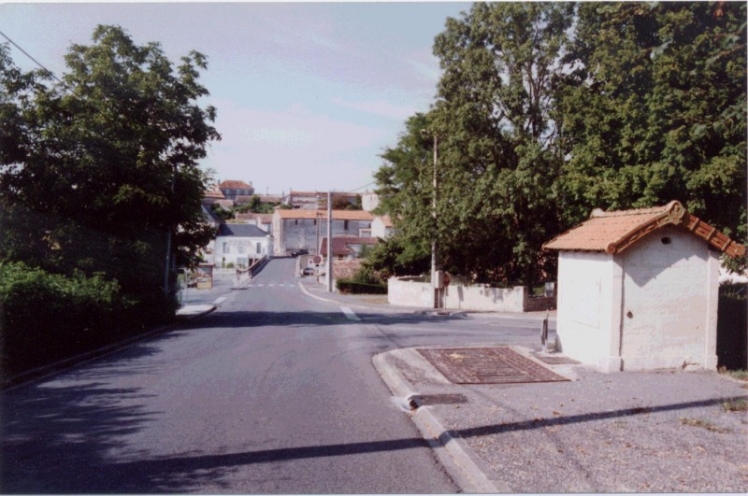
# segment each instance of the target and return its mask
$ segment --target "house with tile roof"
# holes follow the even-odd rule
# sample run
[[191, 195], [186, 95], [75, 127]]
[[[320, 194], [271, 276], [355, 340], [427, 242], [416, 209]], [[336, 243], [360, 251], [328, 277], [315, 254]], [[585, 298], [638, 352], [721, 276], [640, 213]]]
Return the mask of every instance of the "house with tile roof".
[[[284, 256], [304, 250], [312, 254], [318, 254], [319, 240], [327, 235], [327, 210], [287, 209], [277, 209], [273, 215], [272, 231], [274, 242], [274, 256]], [[345, 236], [371, 237], [371, 226], [374, 216], [368, 212], [357, 210], [332, 210], [332, 237]]]
[[264, 256], [269, 255], [272, 249], [272, 236], [255, 225], [243, 223], [227, 223], [220, 226], [215, 240], [214, 257], [214, 263], [217, 268], [225, 268], [230, 264], [237, 268], [247, 268]]
[[227, 180], [222, 182], [217, 186], [226, 198], [236, 202], [239, 197], [251, 197], [254, 193], [254, 189], [251, 183], [249, 185], [243, 181], [235, 180]]
[[690, 213], [676, 200], [664, 206], [650, 208], [607, 212], [595, 209], [590, 219], [560, 235], [544, 245], [544, 249], [559, 252], [558, 267], [557, 333], [563, 353], [570, 357], [608, 372], [627, 370], [648, 370], [662, 368], [696, 368], [715, 370], [717, 366], [716, 340], [720, 260], [721, 253], [735, 257], [744, 256], [746, 248]]

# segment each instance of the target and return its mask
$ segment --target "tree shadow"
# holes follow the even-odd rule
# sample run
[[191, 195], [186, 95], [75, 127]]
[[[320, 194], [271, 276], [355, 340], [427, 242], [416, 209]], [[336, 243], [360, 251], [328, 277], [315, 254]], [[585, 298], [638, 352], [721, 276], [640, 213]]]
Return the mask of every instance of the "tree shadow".
[[[145, 453], [131, 453], [115, 458], [108, 451], [124, 448], [123, 437], [140, 429], [161, 413], [148, 411], [137, 402], [146, 398], [136, 388], [108, 389], [104, 382], [61, 387], [37, 386], [13, 393], [3, 404], [3, 462], [0, 468], [0, 486], [5, 493], [62, 493], [66, 494], [143, 493], [181, 493], [199, 490], [207, 481], [230, 490], [220, 480], [223, 476], [242, 467], [299, 460], [337, 457], [428, 448], [430, 443], [422, 438], [411, 438], [260, 450], [234, 453], [205, 453], [198, 450], [178, 455], [148, 458]], [[438, 437], [442, 444], [448, 443], [450, 437], [471, 438], [547, 427], [714, 405], [744, 397], [685, 402], [646, 408], [635, 408], [484, 426], [445, 432]]]

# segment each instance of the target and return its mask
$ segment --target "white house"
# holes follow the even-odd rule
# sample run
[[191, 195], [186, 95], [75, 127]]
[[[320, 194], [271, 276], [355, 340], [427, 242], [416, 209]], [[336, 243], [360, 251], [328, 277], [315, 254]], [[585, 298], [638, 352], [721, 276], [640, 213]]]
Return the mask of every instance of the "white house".
[[271, 254], [272, 244], [272, 239], [270, 234], [251, 224], [221, 224], [215, 241], [214, 256], [214, 263], [217, 268], [224, 268], [230, 264], [237, 268], [245, 268], [266, 255]]
[[716, 344], [719, 262], [720, 251], [736, 258], [745, 254], [745, 248], [691, 214], [676, 200], [663, 207], [610, 212], [594, 211], [590, 219], [544, 244], [545, 250], [559, 250], [558, 275], [557, 332], [563, 354], [587, 364], [592, 364], [605, 371], [640, 370], [663, 368], [699, 368], [714, 370], [717, 365]]
[[394, 227], [390, 217], [386, 215], [382, 216], [377, 216], [372, 220], [371, 229], [371, 235], [376, 238], [380, 238], [384, 239], [392, 235], [394, 231]]

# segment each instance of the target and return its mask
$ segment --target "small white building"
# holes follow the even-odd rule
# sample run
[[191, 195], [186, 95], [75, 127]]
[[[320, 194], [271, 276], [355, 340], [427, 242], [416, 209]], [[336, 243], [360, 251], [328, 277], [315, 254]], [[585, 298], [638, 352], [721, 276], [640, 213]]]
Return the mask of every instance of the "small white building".
[[596, 209], [589, 220], [562, 234], [544, 245], [545, 250], [559, 250], [558, 271], [557, 332], [563, 353], [570, 357], [608, 372], [627, 370], [648, 370], [660, 368], [699, 368], [715, 370], [717, 365], [716, 340], [720, 252], [736, 257], [745, 254], [745, 248], [688, 212], [679, 202], [674, 201], [665, 206], [633, 210], [605, 212]]
[[372, 237], [386, 239], [394, 233], [394, 226], [391, 219], [387, 214], [383, 216], [377, 216], [372, 220], [371, 229], [371, 233]]
[[247, 268], [264, 256], [271, 254], [272, 246], [271, 235], [252, 224], [232, 224], [228, 223], [220, 226], [215, 242], [214, 255], [214, 263], [217, 268], [225, 268], [230, 264], [236, 268]]

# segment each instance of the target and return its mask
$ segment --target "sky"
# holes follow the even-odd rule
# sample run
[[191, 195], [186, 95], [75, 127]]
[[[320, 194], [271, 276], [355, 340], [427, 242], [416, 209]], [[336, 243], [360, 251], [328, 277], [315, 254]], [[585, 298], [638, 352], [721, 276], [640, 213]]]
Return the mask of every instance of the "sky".
[[[373, 174], [383, 163], [380, 155], [386, 147], [394, 147], [409, 115], [427, 111], [433, 102], [440, 74], [439, 61], [431, 52], [435, 36], [443, 31], [447, 17], [459, 18], [471, 3], [446, 2], [274, 3], [4, 3], [0, 0], [0, 30], [59, 78], [66, 70], [63, 58], [71, 44], [90, 44], [94, 28], [99, 24], [122, 26], [138, 45], [157, 41], [173, 63], [194, 49], [208, 56], [208, 68], [200, 78], [211, 94], [200, 103], [217, 107], [216, 127], [223, 139], [212, 143], [202, 167], [215, 171], [215, 179], [251, 181], [257, 194], [279, 194], [291, 190], [373, 191]], [[37, 65], [11, 45], [13, 62], [26, 71]]]

